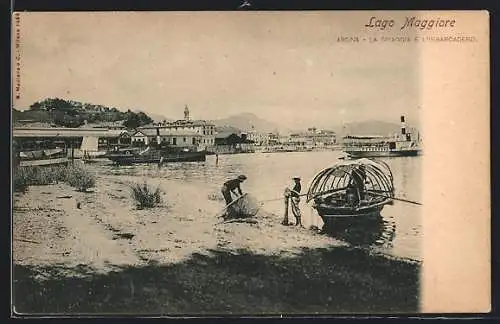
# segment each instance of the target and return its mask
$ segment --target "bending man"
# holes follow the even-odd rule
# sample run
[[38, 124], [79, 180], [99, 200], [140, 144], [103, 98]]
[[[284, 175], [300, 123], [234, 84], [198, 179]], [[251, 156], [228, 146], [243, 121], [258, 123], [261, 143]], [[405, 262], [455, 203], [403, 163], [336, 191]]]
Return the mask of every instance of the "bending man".
[[[243, 194], [241, 188], [240, 184], [246, 180], [248, 178], [244, 175], [239, 175], [236, 179], [232, 179], [225, 182], [222, 187], [221, 191], [225, 200], [226, 205], [228, 205], [233, 201], [231, 193], [235, 195], [236, 196], [240, 196]], [[231, 205], [227, 209], [226, 215], [229, 216], [233, 215], [234, 210]]]

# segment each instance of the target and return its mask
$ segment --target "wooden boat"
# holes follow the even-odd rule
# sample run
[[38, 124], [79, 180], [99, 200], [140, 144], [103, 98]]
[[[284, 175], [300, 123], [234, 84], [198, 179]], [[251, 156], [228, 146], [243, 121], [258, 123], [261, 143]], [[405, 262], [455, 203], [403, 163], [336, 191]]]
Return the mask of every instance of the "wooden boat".
[[42, 166], [68, 164], [70, 161], [67, 150], [63, 148], [55, 148], [53, 149], [49, 149], [29, 150], [17, 152], [16, 164], [21, 167]]
[[141, 163], [161, 163], [184, 162], [205, 162], [207, 153], [204, 151], [192, 151], [184, 150], [162, 149], [149, 147], [145, 149], [133, 148], [128, 148], [117, 151], [111, 151], [106, 154], [106, 158], [119, 165], [127, 165]]
[[314, 201], [313, 206], [317, 211], [327, 228], [333, 224], [335, 219], [350, 217], [371, 217], [379, 215], [385, 205], [392, 204], [394, 196], [393, 176], [389, 167], [385, 162], [362, 158], [362, 159], [343, 161], [325, 169], [316, 174], [309, 187], [307, 194], [307, 202]]

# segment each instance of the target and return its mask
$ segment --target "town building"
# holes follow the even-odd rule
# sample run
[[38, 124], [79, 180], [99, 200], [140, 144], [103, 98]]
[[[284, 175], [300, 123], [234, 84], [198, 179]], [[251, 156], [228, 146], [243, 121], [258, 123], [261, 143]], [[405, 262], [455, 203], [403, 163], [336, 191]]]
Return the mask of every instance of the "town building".
[[81, 128], [97, 128], [101, 129], [118, 130], [124, 130], [127, 128], [123, 125], [124, 121], [125, 120], [117, 121], [110, 121], [112, 122], [105, 121], [97, 123], [88, 123], [85, 119], [84, 123], [85, 124], [79, 127]]
[[289, 144], [294, 145], [300, 147], [312, 147], [314, 146], [314, 142], [312, 138], [306, 134], [302, 133], [291, 133], [289, 137]]
[[309, 129], [306, 135], [306, 136], [312, 140], [314, 146], [330, 146], [336, 144], [337, 140], [336, 139], [336, 134], [334, 131], [326, 130], [317, 130], [313, 127], [310, 132]]
[[214, 152], [218, 154], [227, 154], [244, 153], [248, 153], [255, 152], [254, 146], [254, 142], [248, 139], [246, 132], [239, 135], [233, 132], [222, 132], [215, 135], [215, 141]]
[[158, 127], [154, 129], [141, 129], [135, 132], [131, 137], [132, 146], [141, 147], [151, 145], [160, 144], [172, 147], [194, 149], [198, 150], [200, 146], [200, 141], [202, 140], [202, 136], [196, 132], [188, 130], [177, 130]]
[[263, 132], [252, 131], [248, 132], [248, 139], [254, 142], [256, 146], [265, 146], [269, 145], [270, 139], [270, 133], [264, 132]]
[[190, 116], [190, 112], [187, 104], [184, 109], [184, 119], [173, 121], [160, 123], [152, 125], [143, 126], [138, 128], [139, 131], [150, 129], [154, 130], [158, 128], [166, 130], [177, 131], [190, 131], [202, 136], [198, 144], [198, 150], [208, 150], [215, 145], [215, 140], [216, 130], [214, 124], [205, 120], [192, 120]]
[[268, 134], [269, 142], [268, 140], [268, 145], [277, 145], [281, 144], [280, 141], [280, 135], [276, 133], [270, 133]]

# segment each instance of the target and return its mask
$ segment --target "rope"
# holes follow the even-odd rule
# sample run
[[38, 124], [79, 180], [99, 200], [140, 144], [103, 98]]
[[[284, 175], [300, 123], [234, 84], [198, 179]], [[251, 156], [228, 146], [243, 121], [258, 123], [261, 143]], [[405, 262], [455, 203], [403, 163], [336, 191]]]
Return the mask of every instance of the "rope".
[[[281, 198], [277, 198], [265, 200], [261, 200], [260, 203], [275, 201], [282, 200], [285, 198], [283, 197], [279, 197]], [[299, 194], [299, 197], [305, 196], [308, 194], [306, 193], [302, 194]]]

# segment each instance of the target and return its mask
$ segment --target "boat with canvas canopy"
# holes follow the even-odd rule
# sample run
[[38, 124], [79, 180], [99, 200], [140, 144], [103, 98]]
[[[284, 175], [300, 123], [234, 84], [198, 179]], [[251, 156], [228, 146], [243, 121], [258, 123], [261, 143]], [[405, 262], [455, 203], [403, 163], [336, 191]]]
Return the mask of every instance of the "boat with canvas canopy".
[[315, 175], [308, 189], [307, 196], [307, 202], [313, 201], [313, 206], [317, 211], [319, 215], [327, 226], [331, 223], [332, 219], [343, 217], [367, 217], [379, 215], [385, 205], [393, 203], [394, 195], [393, 174], [388, 165], [384, 162], [365, 158], [343, 161], [322, 170]]

